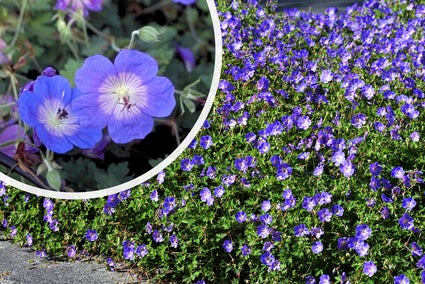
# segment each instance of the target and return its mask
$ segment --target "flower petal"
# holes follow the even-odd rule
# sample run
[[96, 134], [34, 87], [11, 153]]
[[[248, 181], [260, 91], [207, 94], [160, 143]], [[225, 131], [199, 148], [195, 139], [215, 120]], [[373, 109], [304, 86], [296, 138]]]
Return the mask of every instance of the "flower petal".
[[112, 119], [111, 120], [108, 126], [108, 131], [112, 139], [115, 143], [119, 143], [123, 144], [131, 141], [135, 139], [142, 139], [148, 134], [152, 131], [153, 125], [153, 119], [149, 116], [142, 113], [140, 115], [134, 116], [125, 116], [122, 120]]
[[[174, 87], [172, 83], [168, 78], [164, 77], [156, 77], [145, 86], [146, 90], [146, 94], [143, 98], [143, 104], [138, 104], [143, 105], [140, 109], [145, 113], [151, 116], [156, 117], [164, 117], [169, 116], [175, 107], [176, 103], [174, 96]], [[136, 106], [138, 105], [136, 101]]]
[[118, 73], [131, 73], [135, 74], [140, 77], [141, 81], [145, 83], [149, 82], [156, 74], [158, 70], [158, 66], [155, 59], [149, 55], [135, 50], [121, 50], [115, 59], [114, 64], [115, 68]]
[[115, 74], [115, 69], [111, 61], [107, 58], [103, 56], [99, 55], [94, 55], [86, 59], [82, 67], [76, 71], [75, 82], [78, 89], [84, 94], [88, 93], [93, 95], [98, 93], [99, 85], [100, 87], [106, 77]]
[[40, 123], [38, 120], [38, 111], [39, 107], [43, 104], [41, 97], [29, 91], [25, 91], [20, 95], [18, 103], [19, 106], [18, 111], [21, 118], [25, 123], [32, 127], [34, 127]]
[[38, 95], [43, 100], [50, 99], [48, 100], [56, 99], [62, 101], [64, 106], [68, 105], [72, 98], [72, 90], [68, 80], [65, 78], [57, 75], [52, 77], [42, 76], [35, 81], [34, 86], [34, 93]]
[[102, 137], [102, 131], [99, 129], [95, 130], [91, 129], [86, 129], [81, 127], [77, 133], [71, 136], [67, 137], [70, 142], [76, 146], [82, 148], [94, 148], [95, 144], [100, 141]]
[[109, 114], [104, 113], [97, 100], [97, 97], [90, 94], [86, 95], [82, 95], [78, 97], [72, 101], [72, 113], [78, 117], [79, 117], [79, 121], [81, 126], [91, 129], [102, 129], [108, 124]]
[[47, 148], [56, 153], [62, 154], [67, 152], [73, 148], [73, 145], [63, 136], [54, 136], [49, 133], [44, 126], [45, 125], [39, 125], [36, 129], [38, 135], [40, 139], [46, 147]]

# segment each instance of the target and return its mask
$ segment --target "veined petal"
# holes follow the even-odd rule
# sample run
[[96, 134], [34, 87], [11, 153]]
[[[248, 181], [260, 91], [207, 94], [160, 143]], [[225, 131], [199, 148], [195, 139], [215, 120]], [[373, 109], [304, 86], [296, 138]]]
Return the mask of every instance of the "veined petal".
[[137, 74], [143, 83], [147, 83], [155, 76], [158, 70], [158, 66], [155, 59], [149, 55], [135, 50], [121, 50], [115, 59], [114, 64], [115, 68], [118, 73], [130, 73]]
[[38, 125], [40, 126], [36, 127], [37, 134], [45, 146], [52, 151], [56, 153], [62, 154], [67, 152], [73, 148], [73, 145], [63, 136], [54, 136], [49, 133], [44, 126], [45, 125]]
[[96, 143], [100, 141], [102, 137], [102, 130], [98, 129], [95, 130], [91, 129], [86, 129], [82, 127], [80, 127], [79, 131], [73, 135], [67, 137], [69, 141], [73, 144], [78, 147], [87, 149], [88, 148], [93, 148], [96, 144]]
[[[143, 105], [140, 105], [141, 111], [154, 117], [165, 117], [170, 115], [174, 108], [176, 103], [174, 96], [174, 86], [168, 78], [164, 77], [156, 77], [148, 83], [145, 87], [145, 94], [143, 99], [144, 101]], [[137, 105], [137, 99], [136, 101], [136, 107]]]
[[21, 118], [25, 123], [32, 127], [34, 127], [40, 123], [37, 119], [38, 115], [38, 110], [39, 108], [42, 104], [42, 100], [40, 96], [29, 91], [24, 91], [20, 96], [18, 103], [19, 103], [19, 107], [18, 111]]
[[148, 134], [152, 131], [153, 125], [153, 118], [145, 114], [141, 113], [141, 114], [137, 116], [133, 116], [125, 115], [123, 120], [111, 119], [111, 120], [108, 126], [108, 131], [112, 139], [115, 143], [119, 143], [123, 144], [131, 141], [135, 139], [142, 139]]
[[76, 71], [75, 82], [78, 89], [84, 94], [90, 94], [94, 96], [98, 96], [98, 90], [102, 83], [108, 76], [116, 73], [113, 65], [108, 58], [100, 55], [94, 55], [86, 59], [82, 67]]
[[35, 81], [34, 86], [34, 93], [41, 97], [43, 101], [44, 100], [49, 100], [53, 99], [60, 100], [63, 104], [65, 106], [69, 104], [72, 98], [72, 91], [69, 83], [67, 79], [63, 77], [57, 75], [52, 77], [42, 76]]
[[99, 102], [97, 101], [97, 97], [90, 95], [81, 95], [72, 101], [72, 105], [71, 107], [73, 114], [79, 117], [79, 121], [81, 126], [91, 129], [103, 129], [107, 125], [109, 118], [110, 114], [103, 112]]

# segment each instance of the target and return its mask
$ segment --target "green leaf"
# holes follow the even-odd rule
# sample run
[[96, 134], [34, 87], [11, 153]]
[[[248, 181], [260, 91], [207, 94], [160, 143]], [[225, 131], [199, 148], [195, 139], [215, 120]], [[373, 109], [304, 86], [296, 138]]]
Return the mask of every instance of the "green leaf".
[[82, 67], [83, 63], [83, 61], [81, 60], [75, 60], [71, 58], [69, 58], [66, 63], [63, 70], [60, 70], [60, 74], [64, 77], [68, 79], [72, 87], [75, 87], [75, 76], [76, 70]]
[[132, 178], [128, 176], [125, 175], [127, 175], [129, 171], [128, 166], [128, 162], [121, 162], [123, 163], [109, 165], [106, 173], [101, 171], [99, 171], [94, 174], [94, 178], [97, 183], [97, 187], [100, 189], [103, 189], [119, 185], [120, 184], [128, 181]]
[[196, 111], [196, 107], [194, 102], [192, 100], [184, 98], [182, 98], [184, 105], [186, 106], [190, 113], [194, 113]]

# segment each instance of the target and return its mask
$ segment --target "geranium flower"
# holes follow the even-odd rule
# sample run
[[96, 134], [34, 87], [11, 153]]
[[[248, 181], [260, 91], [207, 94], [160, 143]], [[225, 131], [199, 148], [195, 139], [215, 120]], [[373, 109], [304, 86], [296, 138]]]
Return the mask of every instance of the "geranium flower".
[[268, 265], [268, 266], [272, 265], [275, 260], [275, 258], [270, 252], [266, 252], [260, 256], [260, 258], [262, 262], [264, 265]]
[[395, 277], [394, 279], [394, 283], [397, 284], [406, 284], [410, 283], [410, 280], [405, 276], [407, 275], [402, 274], [400, 275]]
[[323, 245], [321, 241], [316, 241], [313, 245], [312, 247], [312, 251], [316, 254], [320, 253], [323, 249]]
[[[29, 233], [26, 237], [28, 246], [32, 246], [33, 242], [33, 239], [31, 235]], [[412, 245], [413, 247], [413, 244]]]
[[170, 236], [169, 240], [171, 244], [172, 247], [177, 248], [178, 244], [178, 239], [176, 235], [174, 234]]
[[142, 139], [153, 130], [153, 117], [166, 117], [170, 115], [175, 106], [174, 87], [168, 78], [156, 76], [158, 66], [154, 58], [147, 54], [133, 50], [123, 50], [117, 55], [113, 65], [106, 57], [99, 55], [92, 56], [86, 59], [83, 66], [76, 73], [75, 84], [84, 94], [73, 101], [72, 109], [81, 119], [81, 123], [84, 127], [98, 129], [102, 129], [107, 126], [109, 134], [114, 142], [123, 144], [136, 139]]
[[38, 136], [45, 146], [52, 151], [58, 153], [64, 153], [72, 149], [74, 145], [81, 148], [93, 148], [98, 141], [102, 138], [102, 133], [100, 128], [96, 129], [89, 127], [82, 127], [80, 124], [80, 119], [71, 109], [71, 104], [75, 98], [79, 97], [82, 94], [76, 89], [71, 89], [69, 82], [64, 77], [58, 76], [49, 77], [42, 76], [35, 81], [33, 92], [29, 91], [24, 91], [20, 96], [18, 102], [19, 106], [18, 110], [21, 118], [25, 123], [34, 128]]
[[244, 256], [246, 256], [250, 254], [251, 252], [251, 247], [250, 247], [245, 244], [241, 249], [243, 257]]
[[96, 240], [98, 237], [98, 236], [97, 232], [93, 229], [87, 229], [87, 231], [85, 235], [85, 238], [92, 242]]
[[232, 241], [228, 240], [225, 240], [223, 246], [223, 247], [229, 254], [233, 249], [233, 245]]
[[133, 260], [134, 258], [134, 248], [135, 244], [133, 242], [129, 241], [124, 241], [123, 244], [123, 254], [125, 259]]
[[102, 9], [102, 5], [105, 0], [57, 0], [55, 7], [55, 9], [64, 11], [68, 8], [72, 8], [70, 9], [74, 11], [82, 10], [84, 16], [85, 18], [88, 14], [88, 10], [97, 11], [103, 10]]
[[76, 250], [74, 245], [68, 245], [65, 251], [69, 257], [74, 257], [76, 254]]
[[363, 264], [363, 270], [364, 274], [369, 275], [367, 276], [372, 277], [375, 273], [377, 270], [377, 268], [373, 261], [368, 261]]
[[141, 257], [145, 257], [143, 256], [147, 255], [148, 251], [147, 250], [146, 245], [142, 244], [142, 245], [137, 247], [136, 250], [136, 254], [140, 256]]

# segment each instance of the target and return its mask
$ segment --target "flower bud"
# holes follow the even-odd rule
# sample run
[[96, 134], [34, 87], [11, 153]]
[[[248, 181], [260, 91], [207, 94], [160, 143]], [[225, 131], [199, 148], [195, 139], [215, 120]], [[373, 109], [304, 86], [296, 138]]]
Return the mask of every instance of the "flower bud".
[[158, 37], [160, 34], [154, 27], [150, 26], [146, 26], [138, 30], [138, 35], [141, 40], [148, 43], [158, 41]]
[[60, 35], [61, 42], [67, 42], [71, 36], [71, 32], [70, 28], [63, 19], [58, 19], [57, 24], [57, 30], [59, 31]]

